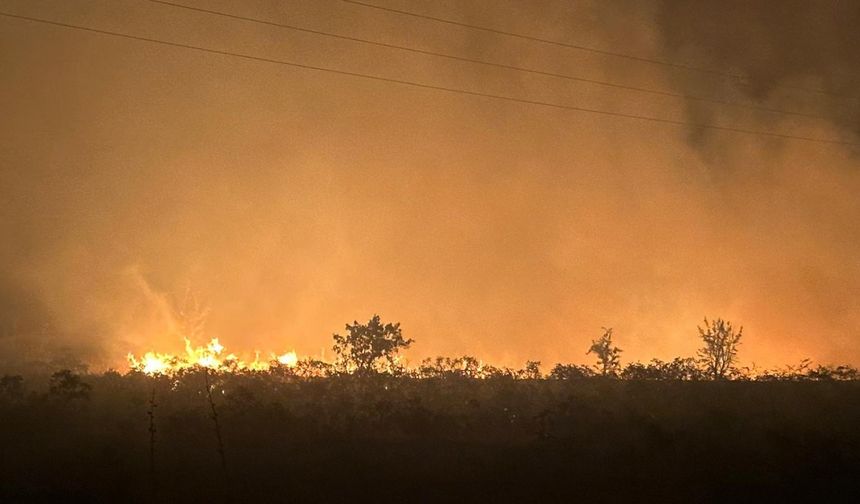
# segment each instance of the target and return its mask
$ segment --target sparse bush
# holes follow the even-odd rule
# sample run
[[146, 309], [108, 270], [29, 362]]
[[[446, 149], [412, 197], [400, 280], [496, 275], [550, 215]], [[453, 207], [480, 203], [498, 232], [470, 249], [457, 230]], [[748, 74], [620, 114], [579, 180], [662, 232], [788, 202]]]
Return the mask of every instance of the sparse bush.
[[743, 331], [743, 326], [735, 333], [731, 322], [719, 318], [711, 322], [705, 317], [704, 322], [705, 327], [698, 327], [698, 332], [705, 345], [697, 353], [700, 363], [704, 369], [707, 376], [715, 380], [726, 378], [735, 363], [738, 349]]
[[284, 366], [281, 366], [282, 369], [289, 370], [298, 377], [307, 378], [319, 378], [331, 376], [334, 372], [334, 367], [332, 364], [319, 360], [308, 358], [304, 359], [300, 359], [294, 368], [288, 368]]
[[836, 366], [830, 366], [818, 365], [815, 369], [811, 369], [807, 371], [806, 375], [808, 379], [813, 380], [842, 381], [847, 381], [860, 379], [860, 375], [857, 369], [851, 366], [844, 365]]
[[645, 364], [637, 362], [629, 364], [623, 369], [620, 375], [622, 379], [633, 380], [695, 380], [702, 379], [704, 375], [697, 365], [694, 359], [690, 358], [676, 358], [669, 362], [665, 362], [658, 359], [652, 359], [649, 363]]
[[480, 377], [485, 379], [494, 380], [512, 380], [517, 378], [517, 371], [507, 367], [498, 367], [485, 364], [481, 370]]
[[483, 373], [482, 366], [479, 360], [474, 357], [469, 356], [465, 356], [453, 358], [440, 356], [433, 359], [428, 358], [424, 359], [416, 370], [414, 376], [418, 378], [477, 378], [481, 377]]
[[627, 380], [659, 380], [663, 379], [662, 369], [652, 361], [651, 363], [645, 364], [638, 362], [629, 363], [621, 372], [620, 377]]

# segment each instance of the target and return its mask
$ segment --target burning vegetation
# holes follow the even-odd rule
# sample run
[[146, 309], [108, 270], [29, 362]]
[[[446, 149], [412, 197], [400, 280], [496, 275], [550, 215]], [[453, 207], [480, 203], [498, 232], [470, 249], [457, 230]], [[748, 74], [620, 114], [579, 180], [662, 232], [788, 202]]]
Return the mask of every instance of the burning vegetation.
[[[161, 353], [149, 350], [139, 357], [129, 352], [127, 359], [130, 371], [152, 376], [174, 376], [202, 370], [214, 373], [279, 373], [308, 378], [348, 375], [362, 376], [384, 374], [398, 377], [435, 378], [450, 376], [479, 379], [506, 377], [514, 379], [576, 379], [598, 377], [628, 380], [674, 380], [691, 381], [714, 380], [769, 381], [777, 380], [798, 381], [838, 380], [847, 381], [860, 379], [857, 369], [849, 365], [830, 366], [822, 365], [813, 366], [809, 359], [777, 369], [760, 369], [738, 365], [738, 354], [744, 328], [735, 329], [730, 322], [722, 319], [704, 320], [704, 326], [697, 328], [702, 344], [695, 357], [677, 357], [670, 361], [654, 359], [646, 363], [632, 362], [622, 365], [620, 357], [622, 350], [613, 342], [613, 328], [603, 328], [603, 334], [591, 342], [586, 354], [595, 354], [596, 362], [592, 365], [558, 363], [544, 375], [538, 361], [528, 361], [522, 369], [494, 366], [472, 356], [427, 358], [414, 367], [406, 367], [399, 352], [410, 347], [415, 340], [404, 338], [399, 323], [384, 323], [377, 314], [366, 323], [345, 324], [346, 334], [333, 334], [335, 361], [329, 362], [309, 357], [300, 358], [294, 350], [282, 353], [268, 352], [263, 360], [261, 351], [253, 351], [253, 360], [240, 358], [236, 353], [228, 352], [218, 338], [212, 338], [205, 346], [194, 346], [189, 338], [184, 338], [185, 350], [183, 354]], [[202, 318], [198, 318], [190, 334], [202, 335]]]
[[148, 351], [139, 358], [129, 352], [127, 356], [130, 369], [150, 375], [170, 375], [181, 371], [198, 367], [216, 371], [238, 372], [243, 371], [267, 371], [275, 367], [285, 366], [293, 369], [298, 363], [298, 357], [294, 350], [280, 354], [269, 353], [269, 360], [260, 360], [260, 351], [255, 351], [255, 358], [251, 361], [242, 360], [235, 353], [225, 353], [225, 347], [220, 343], [218, 338], [211, 339], [207, 345], [194, 347], [186, 337], [185, 342], [185, 355], [178, 355]]

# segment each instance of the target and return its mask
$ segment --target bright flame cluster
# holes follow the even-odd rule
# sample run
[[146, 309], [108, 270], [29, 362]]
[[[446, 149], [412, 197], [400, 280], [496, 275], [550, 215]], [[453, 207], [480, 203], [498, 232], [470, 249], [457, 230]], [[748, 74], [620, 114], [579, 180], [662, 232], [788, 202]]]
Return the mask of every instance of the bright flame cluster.
[[298, 356], [293, 350], [279, 355], [270, 352], [271, 359], [260, 361], [260, 351], [255, 351], [254, 361], [249, 362], [242, 360], [233, 353], [224, 354], [225, 347], [219, 342], [218, 338], [213, 338], [206, 346], [194, 347], [186, 337], [185, 342], [185, 355], [165, 354], [151, 351], [138, 358], [132, 353], [126, 355], [131, 369], [150, 375], [165, 375], [172, 374], [184, 369], [199, 367], [220, 371], [266, 371], [276, 366], [295, 367], [298, 362]]

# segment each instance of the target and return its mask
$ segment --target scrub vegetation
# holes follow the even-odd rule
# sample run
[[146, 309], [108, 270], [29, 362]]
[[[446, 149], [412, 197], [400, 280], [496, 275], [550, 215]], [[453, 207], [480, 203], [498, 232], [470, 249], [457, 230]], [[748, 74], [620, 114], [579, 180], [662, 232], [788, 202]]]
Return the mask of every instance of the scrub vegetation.
[[699, 329], [703, 345], [698, 357], [622, 365], [609, 328], [588, 350], [597, 357], [596, 365], [557, 364], [545, 372], [532, 360], [520, 369], [493, 367], [471, 356], [430, 358], [411, 368], [401, 365], [397, 353], [413, 342], [403, 337], [399, 324], [384, 324], [375, 316], [366, 324], [349, 324], [346, 335], [334, 337], [339, 359], [334, 364], [306, 359], [289, 366], [274, 361], [265, 371], [210, 369], [199, 365], [150, 374], [137, 370], [91, 374], [60, 370], [49, 376], [5, 376], [0, 379], [0, 475], [0, 501], [175, 502], [292, 502], [579, 501], [680, 501], [691, 502], [831, 498], [858, 494], [860, 466], [860, 374], [852, 367], [812, 366], [810, 362], [759, 373], [735, 365], [741, 334], [719, 318]]

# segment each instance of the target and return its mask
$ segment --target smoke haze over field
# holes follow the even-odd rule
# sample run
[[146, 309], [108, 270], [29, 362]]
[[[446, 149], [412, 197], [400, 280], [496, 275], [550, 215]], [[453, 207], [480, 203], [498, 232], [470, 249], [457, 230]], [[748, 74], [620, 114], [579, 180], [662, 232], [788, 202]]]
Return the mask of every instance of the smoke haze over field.
[[[698, 345], [695, 328], [704, 316], [729, 318], [746, 329], [740, 356], [744, 364], [777, 365], [809, 357], [822, 362], [860, 362], [860, 161], [857, 147], [717, 131], [505, 102], [209, 54], [0, 17], [0, 367], [73, 356], [100, 366], [121, 366], [125, 352], [183, 347], [172, 328], [171, 307], [189, 286], [212, 308], [207, 331], [233, 350], [287, 350], [318, 355], [344, 323], [376, 314], [402, 323], [405, 335], [417, 340], [408, 357], [472, 354], [499, 364], [585, 362], [588, 343], [610, 325], [626, 361], [692, 354]], [[346, 42], [141, 1], [73, 0], [5, 0], [0, 11], [253, 55], [437, 85], [608, 111], [808, 137], [860, 142], [860, 41], [860, 4], [853, 2], [730, 2], [712, 6], [689, 2], [441, 1], [386, 0], [383, 5], [550, 39], [745, 76], [742, 85], [732, 78], [521, 40], [333, 1], [183, 0], [191, 5], [397, 44], [637, 86], [819, 116], [787, 115], [620, 90]]]

